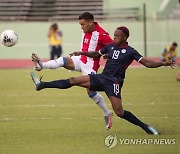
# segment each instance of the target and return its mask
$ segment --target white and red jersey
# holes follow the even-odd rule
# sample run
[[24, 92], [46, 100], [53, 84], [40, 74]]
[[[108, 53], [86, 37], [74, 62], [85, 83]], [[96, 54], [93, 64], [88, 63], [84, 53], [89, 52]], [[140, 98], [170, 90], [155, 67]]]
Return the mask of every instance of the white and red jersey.
[[[82, 52], [86, 52], [97, 51], [101, 49], [108, 44], [112, 43], [113, 41], [107, 32], [101, 28], [97, 22], [95, 22], [95, 30], [92, 32], [87, 33], [83, 33], [82, 38], [81, 46], [81, 50]], [[92, 69], [96, 71], [97, 71], [100, 66], [99, 62], [100, 60], [100, 58], [90, 58], [86, 56], [82, 55], [81, 56], [81, 61], [88, 66], [92, 66]]]

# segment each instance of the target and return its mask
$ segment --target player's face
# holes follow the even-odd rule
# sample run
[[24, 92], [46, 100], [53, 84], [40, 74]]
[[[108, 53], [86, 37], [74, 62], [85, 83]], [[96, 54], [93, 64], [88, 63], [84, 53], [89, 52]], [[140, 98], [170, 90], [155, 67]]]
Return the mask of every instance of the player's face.
[[122, 31], [117, 29], [114, 33], [114, 41], [115, 45], [119, 46], [121, 43], [126, 42], [127, 38], [125, 34], [124, 35], [124, 31], [123, 33]]
[[93, 31], [92, 30], [93, 21], [89, 20], [87, 20], [81, 19], [83, 20], [79, 20], [79, 24], [81, 25], [81, 28], [84, 32], [85, 33]]

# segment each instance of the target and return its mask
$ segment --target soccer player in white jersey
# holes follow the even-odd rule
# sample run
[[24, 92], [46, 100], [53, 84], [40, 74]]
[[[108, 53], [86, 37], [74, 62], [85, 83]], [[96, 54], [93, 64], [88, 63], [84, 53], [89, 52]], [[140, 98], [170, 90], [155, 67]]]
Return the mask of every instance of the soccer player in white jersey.
[[[41, 62], [40, 58], [35, 54], [33, 52], [32, 57], [32, 59], [35, 64], [35, 67], [37, 71], [39, 71], [43, 69], [55, 69], [61, 67], [63, 67], [69, 70], [73, 70], [82, 72], [83, 75], [94, 74], [96, 74], [100, 66], [99, 62], [101, 58], [90, 58], [86, 56], [83, 55], [79, 56], [75, 56], [69, 57], [70, 56], [65, 57], [61, 57], [55, 60], [51, 60], [46, 62]], [[94, 22], [94, 18], [92, 14], [88, 12], [85, 12], [79, 16], [79, 24], [80, 24], [83, 31], [81, 46], [81, 52], [86, 52], [97, 51], [101, 49], [108, 44], [112, 43], [113, 41], [107, 32], [101, 28], [97, 22]], [[90, 91], [92, 90], [87, 89], [88, 96], [103, 110], [104, 114], [104, 118], [106, 126], [106, 129], [110, 129], [112, 126], [112, 111], [108, 110], [103, 98], [100, 94], [95, 91]]]

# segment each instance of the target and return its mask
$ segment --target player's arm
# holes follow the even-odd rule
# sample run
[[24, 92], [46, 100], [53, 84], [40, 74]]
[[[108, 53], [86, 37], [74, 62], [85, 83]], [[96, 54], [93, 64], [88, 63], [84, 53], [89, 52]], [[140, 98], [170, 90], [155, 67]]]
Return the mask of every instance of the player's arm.
[[79, 51], [78, 52], [74, 52], [68, 55], [73, 56], [75, 56], [84, 55], [91, 58], [98, 58], [102, 56], [99, 52], [99, 51], [83, 52]]
[[139, 60], [139, 64], [140, 63], [146, 67], [151, 68], [155, 68], [163, 66], [169, 66], [173, 68], [174, 67], [174, 63], [172, 61], [166, 62], [156, 62], [143, 57]]

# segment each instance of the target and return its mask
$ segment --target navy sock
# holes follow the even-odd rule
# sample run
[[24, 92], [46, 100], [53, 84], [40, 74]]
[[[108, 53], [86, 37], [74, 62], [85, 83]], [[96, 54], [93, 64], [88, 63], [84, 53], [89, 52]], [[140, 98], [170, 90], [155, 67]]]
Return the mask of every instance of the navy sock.
[[144, 127], [145, 124], [141, 121], [134, 115], [130, 112], [125, 110], [124, 109], [124, 113], [123, 117], [120, 117], [126, 120], [135, 125], [137, 125], [141, 127], [141, 128], [145, 128]]
[[43, 87], [46, 88], [53, 88], [66, 89], [72, 87], [72, 85], [70, 83], [69, 79], [65, 79], [67, 80], [57, 80], [50, 82], [43, 82]]

